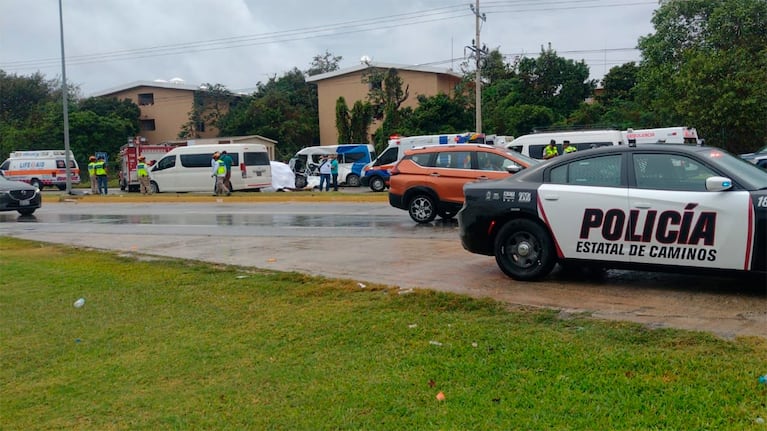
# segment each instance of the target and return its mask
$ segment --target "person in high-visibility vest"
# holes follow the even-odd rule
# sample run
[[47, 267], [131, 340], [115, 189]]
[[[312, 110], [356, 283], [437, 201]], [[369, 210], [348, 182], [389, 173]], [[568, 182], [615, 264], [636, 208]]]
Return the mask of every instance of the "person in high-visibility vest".
[[98, 189], [99, 193], [104, 195], [108, 194], [108, 185], [107, 187], [108, 179], [108, 174], [107, 170], [106, 163], [102, 155], [95, 164], [94, 169], [96, 176], [98, 185]]
[[90, 156], [88, 166], [87, 164], [91, 190], [91, 194], [98, 194], [97, 179], [95, 171], [96, 157], [94, 156]]
[[556, 141], [552, 139], [549, 144], [545, 147], [544, 148], [543, 154], [543, 158], [547, 160], [557, 156], [559, 155], [558, 150], [556, 146]]
[[566, 141], [563, 141], [563, 153], [566, 154], [577, 151], [577, 148], [573, 145], [568, 140], [564, 140]]
[[216, 152], [213, 156], [214, 164], [212, 164], [212, 177], [215, 177], [216, 181], [215, 190], [215, 194], [217, 195], [226, 194], [228, 197], [231, 193], [225, 184], [226, 166], [223, 160], [221, 160], [220, 155]]
[[143, 156], [139, 156], [137, 165], [136, 170], [140, 187], [140, 192], [145, 195], [148, 194], [152, 194], [152, 190], [151, 190], [147, 164], [145, 162], [145, 156], [141, 155]]

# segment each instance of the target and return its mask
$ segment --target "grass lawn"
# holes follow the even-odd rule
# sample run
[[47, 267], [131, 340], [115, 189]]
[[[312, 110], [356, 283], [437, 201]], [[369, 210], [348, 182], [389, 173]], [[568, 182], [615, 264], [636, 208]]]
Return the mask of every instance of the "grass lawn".
[[[552, 310], [512, 309], [498, 302], [429, 291], [401, 295], [397, 289], [380, 285], [360, 287], [357, 282], [169, 259], [153, 260], [107, 252], [98, 252], [0, 237], [0, 430], [315, 430], [338, 429], [361, 430], [636, 430], [767, 429], [767, 386], [757, 383], [758, 376], [767, 372], [767, 340], [759, 338], [721, 339], [703, 333], [650, 329], [630, 323], [604, 322], [578, 316], [562, 319]], [[72, 305], [79, 297], [86, 301], [80, 309]]]

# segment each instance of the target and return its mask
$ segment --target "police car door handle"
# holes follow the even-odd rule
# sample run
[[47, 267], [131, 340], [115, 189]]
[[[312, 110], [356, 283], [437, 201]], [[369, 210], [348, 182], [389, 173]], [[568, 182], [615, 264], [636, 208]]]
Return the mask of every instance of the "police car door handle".
[[547, 193], [541, 193], [542, 196], [544, 200], [552, 201], [556, 201], [559, 200], [559, 195], [555, 194]]
[[640, 209], [647, 209], [651, 208], [651, 204], [650, 203], [642, 202], [635, 202], [633, 206]]

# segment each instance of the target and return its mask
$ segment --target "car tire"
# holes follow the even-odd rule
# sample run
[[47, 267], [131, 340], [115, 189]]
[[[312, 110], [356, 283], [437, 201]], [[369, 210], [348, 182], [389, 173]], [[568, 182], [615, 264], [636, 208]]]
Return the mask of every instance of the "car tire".
[[307, 185], [307, 181], [306, 177], [297, 175], [295, 178], [295, 187], [298, 189], [302, 189], [306, 187]]
[[525, 219], [515, 219], [505, 224], [500, 230], [495, 240], [494, 251], [497, 264], [504, 273], [515, 280], [526, 281], [533, 281], [541, 279], [551, 272], [557, 261], [553, 242], [547, 230], [538, 223]]
[[19, 209], [18, 212], [23, 216], [28, 216], [33, 214], [36, 210], [36, 208], [31, 208], [33, 209]]
[[31, 185], [38, 188], [39, 190], [43, 190], [43, 184], [37, 179], [35, 178], [30, 181], [30, 185]]
[[360, 178], [358, 175], [354, 174], [349, 174], [346, 178], [346, 186], [351, 187], [359, 187], [360, 185]]
[[410, 216], [415, 222], [424, 224], [433, 221], [436, 217], [437, 214], [435, 202], [433, 198], [426, 194], [419, 194], [411, 199], [408, 204], [408, 212]]
[[375, 176], [370, 179], [370, 189], [375, 192], [383, 192], [385, 189], [385, 181], [379, 176]]
[[159, 187], [158, 186], [156, 182], [152, 181], [150, 183], [150, 189], [152, 193], [160, 193]]
[[57, 189], [61, 191], [65, 191], [66, 189], [66, 185], [64, 184], [65, 185], [59, 184], [56, 185]]

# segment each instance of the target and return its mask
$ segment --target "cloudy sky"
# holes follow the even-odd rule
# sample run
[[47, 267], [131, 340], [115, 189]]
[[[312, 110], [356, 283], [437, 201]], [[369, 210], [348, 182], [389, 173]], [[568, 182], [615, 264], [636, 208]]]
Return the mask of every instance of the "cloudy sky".
[[[190, 85], [205, 83], [222, 84], [232, 91], [251, 92], [257, 84], [296, 68], [307, 70], [314, 56], [328, 52], [341, 57], [341, 68], [357, 65], [363, 55], [377, 62], [459, 69], [475, 36], [474, 0], [249, 0], [61, 0], [63, 8], [64, 41], [67, 82], [80, 87], [82, 96], [139, 81], [180, 78]], [[511, 57], [522, 55], [534, 57], [548, 44], [563, 57], [587, 61], [594, 79], [600, 79], [611, 67], [640, 59], [636, 48], [638, 38], [654, 32], [651, 21], [658, 0], [518, 0], [498, 1], [480, 0], [480, 11], [487, 17], [481, 28], [480, 43]], [[30, 75], [38, 71], [50, 79], [61, 78], [61, 46], [59, 20], [59, 0], [0, 0], [0, 68], [9, 74]]]

